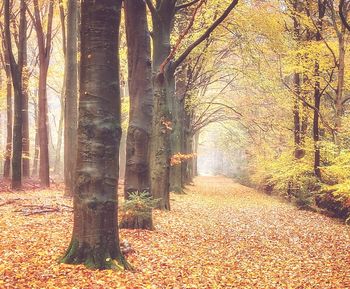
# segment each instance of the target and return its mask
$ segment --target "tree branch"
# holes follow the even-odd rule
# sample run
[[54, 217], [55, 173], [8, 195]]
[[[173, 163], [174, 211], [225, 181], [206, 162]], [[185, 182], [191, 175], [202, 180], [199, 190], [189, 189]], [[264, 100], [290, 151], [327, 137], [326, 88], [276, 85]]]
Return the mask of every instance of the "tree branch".
[[193, 5], [200, 1], [201, 0], [192, 0], [194, 1], [190, 1], [190, 2], [179, 5], [176, 6], [175, 9], [176, 12], [182, 9], [184, 9]]
[[145, 0], [146, 3], [151, 13], [152, 17], [155, 17], [158, 13], [152, 1], [153, 0]]
[[231, 3], [223, 13], [199, 38], [195, 41], [179, 56], [177, 60], [174, 61], [173, 66], [174, 71], [186, 58], [192, 51], [206, 39], [210, 36], [210, 34], [214, 31], [216, 27], [222, 23], [233, 9], [238, 3], [239, 0], [233, 0]]
[[345, 15], [344, 12], [347, 13], [347, 11], [344, 11], [345, 6], [348, 6], [348, 3], [345, 2], [345, 0], [340, 0], [339, 7], [339, 13], [341, 20], [343, 24], [349, 32], [350, 30], [350, 26], [348, 22], [347, 21], [346, 13]]

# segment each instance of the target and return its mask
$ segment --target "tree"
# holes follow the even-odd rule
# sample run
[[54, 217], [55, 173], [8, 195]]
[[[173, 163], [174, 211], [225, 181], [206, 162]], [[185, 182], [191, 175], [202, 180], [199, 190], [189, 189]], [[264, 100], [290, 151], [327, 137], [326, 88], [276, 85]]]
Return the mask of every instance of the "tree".
[[10, 1], [8, 0], [5, 3], [4, 20], [5, 40], [11, 73], [11, 77], [14, 89], [14, 110], [13, 133], [12, 171], [12, 189], [20, 189], [22, 185], [22, 119], [22, 110], [23, 94], [22, 87], [23, 81], [22, 77], [23, 73], [24, 57], [23, 51], [24, 49], [26, 38], [26, 5], [24, 0], [21, 0], [20, 5], [20, 22], [19, 33], [18, 56], [18, 64], [13, 55], [10, 25]]
[[28, 9], [29, 14], [33, 22], [36, 33], [38, 43], [39, 55], [39, 84], [38, 119], [39, 149], [40, 153], [39, 168], [40, 183], [42, 187], [50, 187], [49, 161], [48, 138], [48, 117], [47, 94], [47, 78], [51, 52], [52, 40], [52, 26], [54, 11], [54, 0], [48, 0], [48, 13], [46, 21], [47, 26], [45, 32], [43, 27], [44, 23], [42, 17], [38, 0], [33, 0], [34, 14]]
[[[152, 67], [151, 58], [150, 35], [148, 28], [146, 12], [146, 5], [143, 0], [125, 0], [126, 27], [126, 31], [128, 50], [128, 71], [129, 83], [130, 105], [129, 124], [127, 136], [126, 164], [125, 177], [125, 199], [128, 199], [130, 193], [140, 192], [146, 192], [150, 193], [149, 156], [149, 145], [152, 121], [152, 99], [153, 95], [152, 86]], [[141, 219], [137, 217], [127, 218], [122, 222], [123, 227], [132, 228], [137, 228], [152, 229], [152, 224], [151, 213], [148, 218]]]
[[69, 0], [67, 10], [67, 41], [66, 46], [65, 73], [64, 96], [64, 117], [65, 121], [64, 134], [64, 164], [65, 192], [66, 195], [72, 195], [74, 188], [74, 174], [76, 155], [77, 135], [76, 137], [77, 123], [77, 1], [73, 0]]
[[172, 50], [170, 44], [170, 39], [174, 17], [177, 12], [187, 8], [198, 3], [193, 12], [192, 17], [193, 21], [199, 8], [203, 5], [204, 1], [192, 1], [182, 4], [176, 5], [177, 1], [169, 0], [157, 0], [155, 6], [151, 0], [145, 0], [148, 6], [152, 16], [153, 29], [152, 33], [153, 47], [153, 86], [154, 90], [153, 105], [154, 113], [152, 123], [151, 154], [151, 186], [152, 194], [155, 198], [159, 199], [158, 208], [164, 210], [170, 210], [169, 191], [169, 181], [171, 149], [170, 135], [172, 130], [173, 114], [173, 104], [175, 89], [175, 71], [195, 48], [202, 43], [229, 14], [237, 4], [239, 0], [233, 0], [219, 17], [194, 41], [175, 59], [176, 53], [183, 38], [192, 26], [193, 22], [191, 20], [188, 27], [179, 39]]
[[121, 0], [101, 0], [97, 2], [93, 0], [82, 1], [81, 14], [81, 54], [80, 65], [81, 69], [78, 128], [78, 146], [74, 198], [74, 223], [72, 240], [62, 262], [72, 264], [84, 264], [88, 267], [99, 269], [116, 268], [116, 267], [129, 268], [120, 250], [119, 243], [117, 217], [117, 200], [116, 185], [118, 181], [118, 153], [121, 134], [120, 119], [119, 63], [118, 48], [118, 40], [121, 4]]
[[3, 171], [3, 178], [10, 178], [11, 164], [12, 144], [12, 136], [13, 116], [12, 109], [13, 111], [12, 104], [12, 87], [11, 72], [9, 62], [9, 55], [6, 48], [4, 31], [2, 31], [2, 42], [3, 50], [2, 61], [6, 76], [6, 99], [7, 129], [5, 156]]

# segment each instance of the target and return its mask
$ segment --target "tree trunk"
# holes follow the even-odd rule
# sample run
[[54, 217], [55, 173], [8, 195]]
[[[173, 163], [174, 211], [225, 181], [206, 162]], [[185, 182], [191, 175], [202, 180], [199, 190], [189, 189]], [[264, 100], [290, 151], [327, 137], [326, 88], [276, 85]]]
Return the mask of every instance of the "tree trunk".
[[339, 142], [338, 137], [341, 130], [342, 122], [342, 117], [344, 113], [344, 107], [343, 103], [344, 97], [343, 98], [344, 92], [345, 69], [345, 41], [344, 37], [345, 31], [345, 27], [342, 26], [342, 30], [340, 31], [338, 37], [339, 52], [338, 59], [338, 79], [336, 92], [335, 107], [335, 118], [334, 125], [335, 129], [334, 136], [334, 141], [336, 144]]
[[197, 162], [197, 158], [199, 143], [199, 132], [196, 132], [194, 136], [193, 149], [194, 156], [192, 162], [193, 160], [193, 177], [199, 176], [198, 175], [198, 169]]
[[39, 145], [39, 171], [40, 185], [43, 187], [50, 187], [49, 170], [49, 162], [48, 139], [48, 117], [47, 92], [47, 88], [46, 90], [47, 82], [47, 71], [48, 67], [44, 61], [40, 61], [39, 84], [39, 90], [38, 113], [38, 123]]
[[[314, 108], [313, 123], [313, 130], [314, 152], [314, 173], [317, 178], [321, 179], [320, 161], [321, 161], [320, 145], [319, 143], [320, 139], [319, 130], [320, 106], [321, 100], [321, 94], [320, 81], [318, 80], [319, 74], [319, 62], [316, 58], [315, 63], [314, 74], [316, 78], [314, 89], [314, 104], [315, 110]], [[316, 33], [315, 40], [318, 42], [322, 41], [322, 34], [321, 36], [323, 22], [322, 19], [324, 15], [325, 7], [318, 1], [318, 7], [319, 13], [317, 23], [317, 28], [318, 28]]]
[[[128, 49], [128, 69], [129, 83], [130, 105], [129, 124], [127, 136], [125, 182], [125, 200], [129, 198], [130, 193], [137, 192], [150, 192], [149, 151], [149, 144], [152, 121], [152, 79], [151, 54], [150, 37], [147, 20], [146, 11], [146, 3], [142, 0], [126, 0], [125, 4], [126, 22], [126, 29]], [[147, 219], [139, 216], [124, 217], [121, 223], [121, 227], [133, 229], [153, 229], [151, 211]]]
[[[22, 174], [24, 178], [30, 178], [30, 147], [29, 124], [29, 119], [28, 94], [29, 74], [27, 66], [27, 57], [28, 59], [27, 50], [27, 22], [24, 16], [24, 22], [22, 30], [19, 35], [23, 35], [22, 46], [22, 69], [21, 75], [22, 79]], [[26, 10], [25, 0], [23, 4]]]
[[78, 146], [74, 198], [74, 223], [72, 241], [61, 262], [72, 264], [84, 264], [88, 267], [97, 269], [118, 268], [128, 268], [129, 266], [122, 255], [119, 244], [117, 213], [118, 153], [121, 134], [120, 117], [119, 70], [118, 41], [121, 0], [84, 0], [81, 6], [81, 63], [78, 133]]
[[59, 125], [57, 133], [57, 140], [55, 158], [54, 169], [54, 173], [58, 175], [62, 175], [60, 174], [61, 166], [61, 156], [62, 140], [63, 136], [64, 118], [64, 106], [65, 108], [63, 96], [61, 96], [60, 101], [61, 112], [60, 113]]
[[[185, 111], [185, 97], [187, 85], [187, 71], [185, 63], [179, 70], [176, 75], [176, 88], [175, 95], [173, 99], [173, 124], [171, 138], [171, 154], [172, 156], [176, 154], [181, 153], [187, 154], [183, 148], [184, 129], [185, 127], [184, 121]], [[170, 191], [177, 193], [183, 193], [182, 164], [183, 160], [182, 159], [180, 164], [172, 165], [170, 169]]]
[[40, 149], [39, 171], [40, 183], [42, 187], [49, 187], [50, 184], [49, 167], [48, 132], [48, 117], [47, 94], [47, 76], [50, 59], [52, 40], [52, 26], [54, 7], [54, 1], [50, 0], [49, 4], [48, 13], [46, 24], [47, 23], [46, 36], [43, 29], [43, 24], [42, 13], [40, 12], [38, 0], [33, 0], [35, 28], [38, 42], [39, 58], [39, 86], [38, 115], [39, 151]]
[[4, 178], [10, 178], [11, 163], [12, 145], [12, 124], [13, 126], [12, 117], [12, 86], [11, 73], [10, 68], [8, 64], [9, 62], [7, 54], [7, 52], [5, 52], [5, 60], [7, 64], [5, 69], [6, 75], [6, 83], [7, 83], [6, 87], [7, 109], [6, 108], [7, 114], [7, 127], [6, 148], [4, 166], [4, 172], [3, 174]]
[[[38, 170], [39, 152], [39, 141], [38, 122], [38, 109], [37, 102], [34, 98], [33, 103], [34, 101], [34, 116], [35, 130], [35, 134], [34, 153], [34, 157], [32, 171], [32, 177], [37, 177], [38, 175]], [[37, 91], [35, 94], [37, 95]]]
[[169, 190], [170, 182], [169, 178], [170, 168], [170, 136], [172, 128], [171, 103], [174, 92], [175, 81], [173, 72], [169, 67], [169, 63], [161, 72], [161, 66], [170, 53], [170, 35], [173, 15], [171, 10], [163, 10], [162, 17], [153, 16], [153, 87], [154, 91], [153, 100], [153, 108], [152, 131], [150, 156], [151, 178], [151, 189], [153, 197], [159, 200], [157, 208], [163, 210], [170, 210], [170, 201]]
[[19, 34], [18, 57], [18, 64], [16, 61], [12, 49], [12, 44], [10, 26], [10, 1], [6, 0], [4, 7], [4, 25], [6, 48], [8, 56], [11, 73], [11, 77], [14, 90], [14, 109], [13, 132], [13, 141], [12, 164], [12, 182], [11, 184], [13, 189], [20, 189], [22, 185], [22, 81], [23, 59], [22, 51], [23, 52], [24, 37], [26, 39], [26, 20], [25, 22], [26, 6], [24, 0], [21, 0], [20, 5], [20, 21]]
[[77, 67], [77, 51], [78, 47], [77, 38], [77, 1], [73, 0], [68, 0], [67, 21], [67, 39], [65, 67], [66, 74], [65, 81], [65, 102], [64, 116], [65, 120], [64, 129], [64, 167], [65, 189], [65, 195], [72, 196], [74, 189], [74, 176], [76, 156], [77, 146], [77, 137], [76, 133], [77, 129], [77, 95], [78, 89], [77, 78], [78, 74]]

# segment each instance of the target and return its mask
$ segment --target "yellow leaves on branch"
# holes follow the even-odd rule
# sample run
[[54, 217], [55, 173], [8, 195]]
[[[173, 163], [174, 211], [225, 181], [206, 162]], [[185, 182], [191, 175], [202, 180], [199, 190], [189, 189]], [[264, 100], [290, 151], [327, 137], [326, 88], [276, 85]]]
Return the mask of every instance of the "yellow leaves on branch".
[[172, 155], [170, 165], [173, 166], [181, 164], [182, 162], [186, 160], [192, 159], [197, 156], [196, 155], [195, 153], [190, 154], [186, 154], [179, 153]]

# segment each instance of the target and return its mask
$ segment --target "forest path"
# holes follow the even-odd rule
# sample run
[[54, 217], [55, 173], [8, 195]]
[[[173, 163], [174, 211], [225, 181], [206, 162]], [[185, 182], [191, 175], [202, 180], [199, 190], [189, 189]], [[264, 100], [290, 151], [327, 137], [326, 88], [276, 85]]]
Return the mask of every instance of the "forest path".
[[183, 230], [179, 232], [178, 238], [182, 240], [184, 254], [174, 255], [175, 259], [185, 259], [184, 266], [202, 276], [202, 281], [211, 285], [208, 287], [234, 288], [350, 288], [350, 228], [337, 221], [313, 212], [302, 211], [287, 203], [236, 183], [229, 179], [218, 177], [198, 177], [195, 181], [195, 186], [189, 188], [188, 194], [184, 196], [176, 196], [173, 202], [172, 212], [178, 219], [173, 217], [170, 224], [175, 229], [170, 231], [178, 231], [178, 222], [182, 224]]
[[0, 194], [1, 202], [12, 199], [13, 203], [3, 204], [0, 208], [0, 288], [34, 288], [129, 289], [232, 288], [317, 288], [322, 289], [335, 288], [339, 289], [350, 288], [350, 228], [337, 221], [316, 213], [301, 211], [289, 204], [238, 184], [227, 178], [215, 177], [200, 177], [195, 180], [195, 185], [187, 187], [185, 195], [171, 195], [172, 210], [168, 212], [154, 211], [155, 231], [128, 230], [120, 230], [121, 241], [127, 240], [135, 252], [127, 255], [127, 259], [134, 267], [136, 271], [93, 271], [81, 266], [64, 265], [57, 262], [67, 248], [70, 241], [74, 214], [69, 210], [35, 215], [25, 215], [26, 206], [37, 205], [54, 206], [59, 203], [63, 209], [71, 206], [71, 200], [63, 198], [63, 190], [32, 191]]

